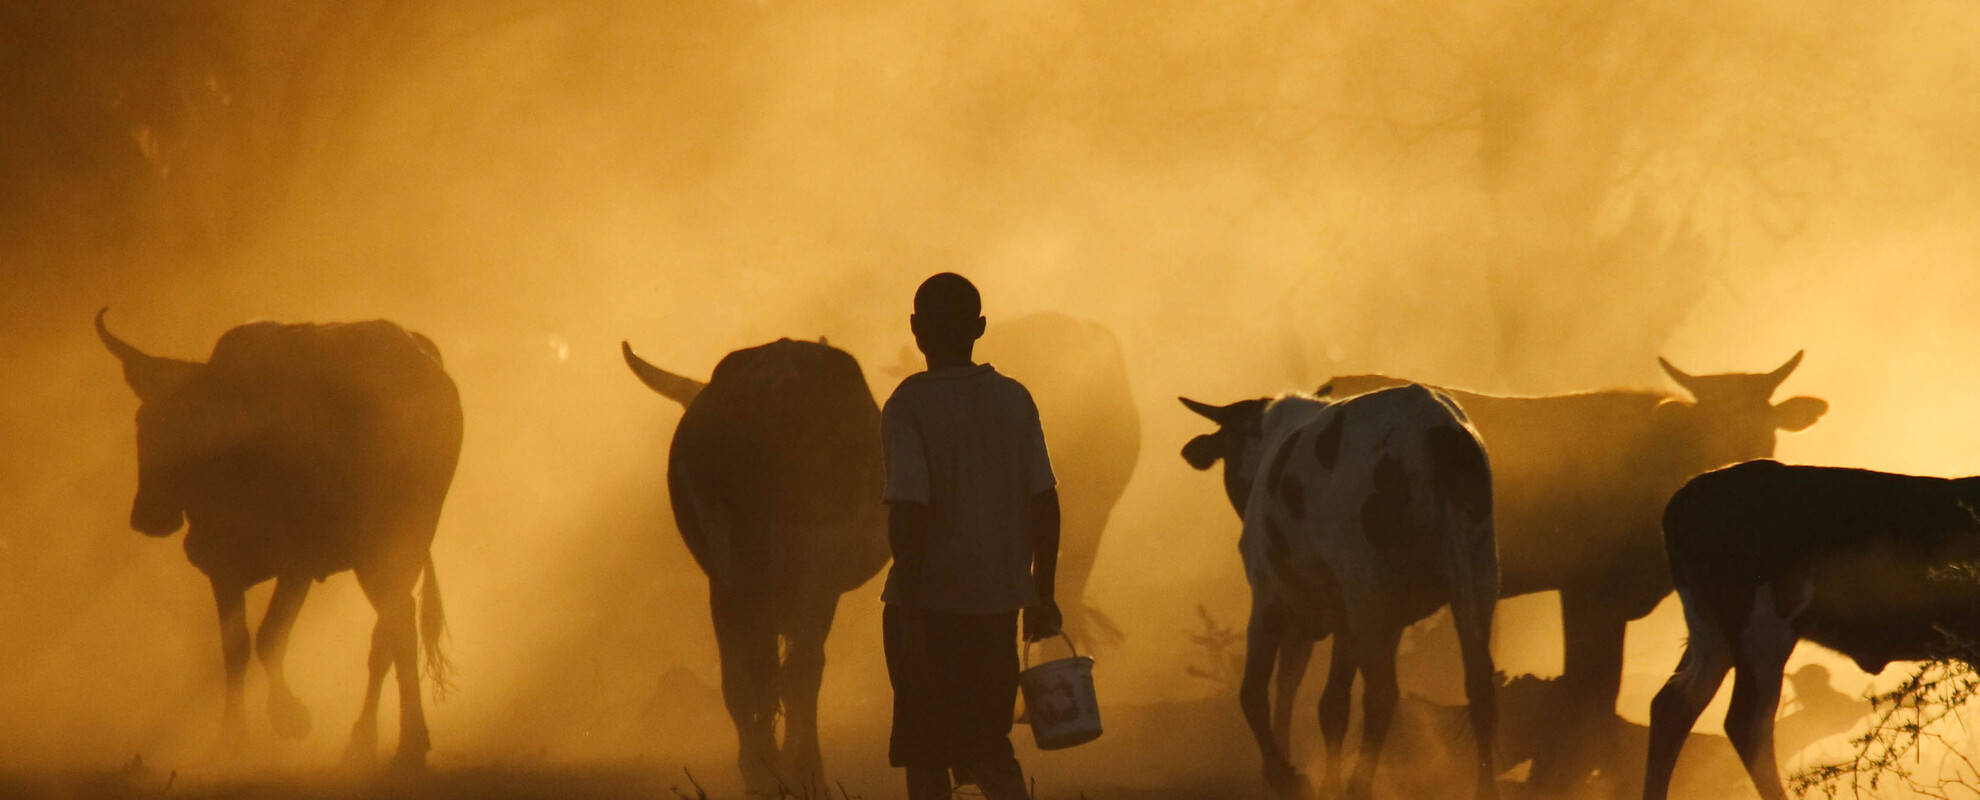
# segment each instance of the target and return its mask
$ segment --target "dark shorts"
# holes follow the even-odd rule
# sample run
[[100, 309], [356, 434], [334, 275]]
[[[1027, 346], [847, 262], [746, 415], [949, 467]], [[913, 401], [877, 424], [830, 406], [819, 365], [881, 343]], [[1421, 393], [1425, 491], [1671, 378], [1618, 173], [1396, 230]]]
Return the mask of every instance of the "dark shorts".
[[963, 767], [1013, 756], [1010, 740], [1018, 688], [1019, 658], [1016, 644], [1018, 612], [984, 615], [964, 615], [904, 607], [890, 602], [883, 611], [883, 633], [887, 666], [895, 696], [889, 760], [894, 767], [920, 766]]

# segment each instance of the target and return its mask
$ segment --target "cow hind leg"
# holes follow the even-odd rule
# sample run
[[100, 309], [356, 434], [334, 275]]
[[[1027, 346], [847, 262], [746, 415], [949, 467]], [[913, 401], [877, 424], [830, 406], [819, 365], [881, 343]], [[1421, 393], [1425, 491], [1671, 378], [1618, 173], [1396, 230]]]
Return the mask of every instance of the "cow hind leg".
[[1491, 623], [1496, 597], [1489, 595], [1484, 597], [1460, 598], [1454, 609], [1455, 629], [1459, 639], [1469, 716], [1476, 750], [1476, 796], [1482, 799], [1497, 797], [1496, 769], [1493, 748], [1497, 716], [1496, 693], [1496, 672], [1490, 650]]
[[1735, 666], [1733, 696], [1726, 722], [1726, 732], [1761, 797], [1767, 800], [1785, 800], [1786, 794], [1780, 782], [1775, 757], [1772, 718], [1778, 710], [1781, 683], [1778, 666], [1758, 665], [1749, 662]]
[[1619, 727], [1615, 707], [1620, 687], [1628, 613], [1607, 596], [1603, 588], [1569, 587], [1560, 592], [1564, 650], [1563, 671], [1557, 684], [1561, 693], [1561, 745], [1537, 754], [1529, 784], [1561, 789], [1581, 783], [1593, 770], [1615, 771], [1603, 761], [1614, 750], [1613, 742]]
[[1739, 638], [1734, 657], [1734, 691], [1726, 722], [1726, 731], [1761, 796], [1767, 800], [1785, 800], [1786, 794], [1779, 777], [1774, 738], [1774, 721], [1778, 710], [1786, 662], [1798, 640], [1787, 620], [1774, 611], [1768, 587], [1762, 585], [1751, 619]]
[[1609, 719], [1615, 717], [1615, 705], [1621, 683], [1625, 638], [1629, 619], [1625, 612], [1608, 606], [1607, 601], [1595, 592], [1564, 590], [1561, 595], [1563, 617], [1564, 651], [1562, 682], [1578, 702], [1585, 702], [1591, 719]]
[[238, 755], [246, 743], [246, 718], [243, 702], [245, 676], [249, 660], [250, 638], [246, 622], [245, 587], [230, 583], [211, 581], [219, 620], [225, 681], [225, 697], [220, 737], [217, 748], [223, 756]]
[[1679, 590], [1680, 598], [1684, 605], [1688, 634], [1687, 644], [1676, 670], [1653, 700], [1650, 711], [1650, 740], [1646, 760], [1643, 796], [1646, 800], [1665, 800], [1678, 756], [1698, 717], [1716, 694], [1731, 666], [1731, 651], [1718, 629], [1707, 621], [1705, 613], [1696, 607], [1688, 592]]
[[358, 719], [353, 726], [351, 738], [344, 756], [344, 762], [351, 766], [365, 766], [375, 761], [377, 754], [377, 714], [385, 676], [392, 663], [392, 657], [385, 620], [381, 617], [375, 624], [367, 658], [367, 688]]
[[1297, 699], [1298, 689], [1309, 667], [1315, 642], [1297, 634], [1288, 636], [1279, 653], [1275, 681], [1272, 715], [1272, 728], [1279, 748], [1289, 759], [1291, 755], [1290, 736], [1293, 710]]
[[290, 739], [301, 739], [311, 730], [311, 718], [308, 710], [295, 695], [286, 680], [284, 661], [290, 633], [310, 588], [308, 577], [284, 577], [278, 579], [266, 613], [256, 635], [255, 650], [269, 681], [268, 711], [271, 726], [277, 735]]
[[417, 663], [419, 644], [413, 588], [423, 561], [413, 560], [385, 569], [361, 568], [356, 571], [358, 582], [377, 614], [369, 656], [367, 692], [346, 760], [363, 764], [376, 758], [377, 709], [387, 669], [395, 672], [400, 712], [400, 734], [393, 761], [395, 767], [412, 768], [423, 766], [430, 746], [419, 689], [420, 674]]
[[1318, 706], [1318, 722], [1323, 738], [1325, 754], [1323, 785], [1332, 793], [1337, 795], [1342, 785], [1341, 765], [1343, 748], [1350, 719], [1352, 688], [1357, 668], [1353, 655], [1352, 641], [1342, 634], [1336, 634], [1332, 643], [1327, 678]]
[[409, 585], [404, 592], [393, 596], [392, 601], [380, 610], [381, 620], [386, 623], [392, 667], [397, 683], [400, 717], [400, 734], [392, 764], [400, 768], [416, 768], [424, 766], [426, 755], [430, 748], [429, 732], [424, 719], [418, 662], [419, 645], [415, 605]]
[[1240, 706], [1262, 756], [1264, 777], [1268, 785], [1282, 797], [1300, 797], [1306, 794], [1304, 782], [1278, 745], [1272, 729], [1268, 695], [1274, 663], [1286, 641], [1288, 626], [1283, 614], [1273, 609], [1255, 607], [1247, 628], [1245, 660], [1239, 693]]
[[1347, 795], [1350, 800], [1364, 800], [1371, 796], [1374, 775], [1379, 765], [1381, 752], [1399, 697], [1395, 660], [1402, 630], [1398, 626], [1369, 630], [1366, 636], [1358, 635], [1355, 657], [1359, 663], [1364, 685], [1364, 709], [1362, 747], [1355, 769], [1347, 783]]
[[779, 677], [779, 693], [786, 712], [783, 755], [792, 772], [790, 779], [799, 785], [792, 787], [801, 794], [825, 791], [818, 733], [818, 700], [825, 663], [825, 646], [836, 609], [837, 595], [815, 598], [800, 610], [787, 635], [786, 650]]
[[1061, 490], [1061, 546], [1058, 563], [1056, 601], [1064, 612], [1066, 630], [1079, 640], [1097, 648], [1114, 646], [1124, 641], [1125, 635], [1111, 617], [1088, 603], [1085, 593], [1095, 563], [1101, 538], [1111, 510], [1110, 504], [1099, 503], [1098, 499], [1075, 495], [1073, 490]]
[[774, 795], [778, 792], [783, 771], [775, 734], [775, 721], [779, 709], [778, 686], [778, 635], [760, 604], [730, 597], [721, 591], [711, 595], [711, 607], [718, 648], [724, 701], [737, 732], [739, 748], [738, 764], [749, 794]]

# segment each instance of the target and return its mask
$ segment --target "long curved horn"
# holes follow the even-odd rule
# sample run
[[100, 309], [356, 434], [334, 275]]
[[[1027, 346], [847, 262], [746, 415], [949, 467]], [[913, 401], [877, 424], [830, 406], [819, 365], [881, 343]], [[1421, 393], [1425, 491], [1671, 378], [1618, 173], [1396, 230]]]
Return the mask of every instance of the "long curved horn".
[[180, 385], [199, 367], [197, 363], [153, 356], [145, 353], [110, 333], [104, 321], [108, 308], [104, 306], [95, 317], [95, 328], [106, 347], [122, 364], [126, 383], [141, 400], [157, 397], [170, 392]]
[[1785, 380], [1798, 366], [1805, 354], [1805, 350], [1796, 353], [1784, 364], [1767, 374], [1767, 378], [1770, 389], [1778, 388]]
[[1178, 397], [1179, 401], [1186, 407], [1197, 414], [1221, 425], [1225, 424], [1228, 414], [1228, 406], [1215, 406], [1185, 397]]
[[1657, 361], [1665, 373], [1675, 382], [1696, 396], [1698, 391], [1698, 383], [1696, 378], [1677, 368], [1665, 359], [1660, 356]]
[[687, 407], [705, 387], [705, 383], [668, 372], [653, 365], [636, 355], [630, 347], [629, 342], [622, 341], [622, 354], [630, 369], [643, 383], [656, 392]]
[[108, 307], [104, 306], [95, 317], [95, 328], [100, 338], [110, 352], [128, 367], [136, 367], [141, 368], [148, 365], [153, 358], [117, 337], [108, 330], [104, 320]]

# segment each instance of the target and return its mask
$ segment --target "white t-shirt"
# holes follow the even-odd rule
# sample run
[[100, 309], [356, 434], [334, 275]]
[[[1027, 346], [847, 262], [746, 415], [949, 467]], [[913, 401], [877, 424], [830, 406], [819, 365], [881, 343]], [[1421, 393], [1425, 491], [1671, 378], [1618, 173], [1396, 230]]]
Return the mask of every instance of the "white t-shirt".
[[[1036, 406], [1023, 385], [983, 364], [916, 373], [903, 380], [881, 411], [886, 460], [885, 501], [921, 503], [931, 508], [934, 524], [922, 553], [918, 606], [951, 613], [990, 614], [1014, 611], [1036, 604], [1038, 598], [1031, 572], [1029, 509], [1032, 498], [1056, 486]], [[897, 565], [890, 571], [882, 600], [895, 603], [906, 577]]]

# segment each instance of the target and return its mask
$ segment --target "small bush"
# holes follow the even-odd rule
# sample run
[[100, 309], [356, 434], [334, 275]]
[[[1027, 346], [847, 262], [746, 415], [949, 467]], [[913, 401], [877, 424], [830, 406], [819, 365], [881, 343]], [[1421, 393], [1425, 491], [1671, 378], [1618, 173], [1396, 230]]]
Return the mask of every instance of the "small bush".
[[1918, 664], [1899, 686], [1869, 698], [1874, 710], [1870, 730], [1852, 739], [1853, 754], [1841, 760], [1807, 767], [1789, 776], [1789, 789], [1799, 798], [1818, 794], [1825, 798], [1878, 796], [1879, 788], [1893, 788], [1930, 798], [1980, 797], [1980, 767], [1961, 745], [1969, 738], [1960, 710], [1980, 695], [1980, 672], [1973, 665], [1980, 653], [1972, 643], [1954, 640], [1948, 655]]

